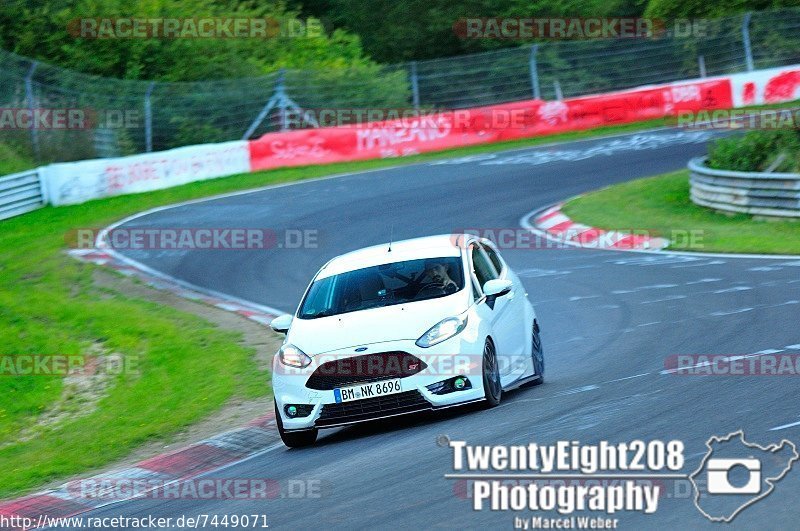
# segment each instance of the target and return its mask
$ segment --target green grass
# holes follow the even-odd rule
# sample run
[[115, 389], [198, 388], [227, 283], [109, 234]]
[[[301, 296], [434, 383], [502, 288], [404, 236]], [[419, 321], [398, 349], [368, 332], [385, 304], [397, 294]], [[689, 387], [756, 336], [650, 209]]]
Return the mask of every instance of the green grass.
[[[126, 200], [59, 209], [49, 208], [3, 222], [0, 237], [0, 355], [53, 354], [83, 355], [99, 344], [105, 352], [122, 354], [135, 371], [125, 371], [112, 378], [112, 386], [93, 412], [45, 427], [38, 424], [44, 411], [61, 397], [63, 380], [55, 376], [0, 376], [0, 497], [11, 496], [54, 479], [95, 468], [122, 457], [146, 441], [173, 433], [213, 412], [234, 396], [250, 398], [269, 394], [268, 372], [258, 372], [251, 350], [240, 345], [238, 334], [222, 331], [196, 316], [93, 286], [91, 279], [92, 268], [63, 254], [64, 235], [69, 229], [117, 219], [120, 210], [129, 211], [138, 201]], [[19, 442], [18, 433], [33, 431], [35, 437]], [[79, 411], [79, 404], [67, 404], [67, 410]]]
[[0, 143], [0, 176], [18, 172], [34, 168], [36, 165], [30, 160], [16, 152], [14, 149], [5, 144]]
[[[728, 215], [698, 206], [691, 202], [689, 196], [688, 169], [676, 172], [622, 183], [580, 196], [567, 202], [562, 210], [570, 217], [577, 222], [605, 229], [642, 229], [673, 240], [670, 249], [709, 252], [784, 254], [800, 254], [800, 221], [786, 221], [756, 220], [744, 214]], [[688, 237], [688, 231], [699, 231], [693, 241]]]

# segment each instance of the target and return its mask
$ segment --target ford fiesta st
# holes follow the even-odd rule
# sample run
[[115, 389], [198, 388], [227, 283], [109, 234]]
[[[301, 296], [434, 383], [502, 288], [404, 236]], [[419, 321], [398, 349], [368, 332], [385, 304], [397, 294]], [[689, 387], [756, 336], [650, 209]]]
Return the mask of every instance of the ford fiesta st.
[[483, 401], [490, 407], [498, 405], [503, 391], [528, 383], [540, 383], [544, 376], [544, 360], [536, 314], [519, 279], [489, 241], [465, 235], [444, 235], [415, 239], [362, 249], [334, 258], [321, 268], [309, 285], [295, 314], [279, 316], [270, 323], [274, 330], [287, 335], [273, 362], [273, 383], [277, 424], [283, 441], [289, 448], [313, 444], [320, 428], [334, 427], [380, 418]]

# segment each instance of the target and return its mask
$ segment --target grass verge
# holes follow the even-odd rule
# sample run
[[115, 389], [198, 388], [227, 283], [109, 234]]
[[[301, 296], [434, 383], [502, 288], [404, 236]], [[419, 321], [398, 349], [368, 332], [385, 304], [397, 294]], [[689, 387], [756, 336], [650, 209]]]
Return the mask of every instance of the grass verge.
[[[673, 242], [669, 249], [676, 250], [754, 254], [800, 254], [800, 221], [785, 221], [759, 220], [743, 214], [731, 215], [717, 212], [694, 204], [689, 197], [688, 169], [675, 172], [613, 185], [568, 201], [562, 210], [574, 221], [605, 229], [650, 230], [653, 234], [668, 238]], [[690, 237], [689, 231], [695, 231], [699, 237]]]

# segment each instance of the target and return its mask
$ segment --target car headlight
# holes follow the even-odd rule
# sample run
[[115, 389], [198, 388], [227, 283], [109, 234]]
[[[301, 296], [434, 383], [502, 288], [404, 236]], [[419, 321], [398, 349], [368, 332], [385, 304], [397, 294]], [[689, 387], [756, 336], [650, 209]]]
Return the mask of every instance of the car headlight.
[[280, 362], [291, 367], [303, 368], [308, 366], [313, 360], [301, 350], [293, 345], [289, 344], [285, 344], [280, 349], [278, 354]]
[[448, 317], [435, 325], [426, 332], [416, 341], [416, 345], [427, 348], [442, 342], [458, 334], [464, 330], [467, 324], [467, 316]]

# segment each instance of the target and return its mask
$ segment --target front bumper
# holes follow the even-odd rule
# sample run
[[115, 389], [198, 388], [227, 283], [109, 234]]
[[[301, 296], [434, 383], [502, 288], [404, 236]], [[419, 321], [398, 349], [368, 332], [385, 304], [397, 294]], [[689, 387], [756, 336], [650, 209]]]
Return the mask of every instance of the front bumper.
[[[413, 340], [399, 340], [368, 345], [367, 352], [356, 353], [352, 347], [314, 357], [312, 363], [304, 369], [293, 369], [283, 366], [276, 358], [273, 367], [273, 389], [279, 413], [285, 430], [298, 430], [333, 427], [400, 415], [448, 407], [482, 400], [484, 396], [482, 373], [482, 341], [472, 341], [467, 337], [455, 338], [426, 349], [417, 346]], [[414, 374], [400, 378], [402, 392], [371, 398], [337, 403], [334, 389], [311, 389], [307, 385], [309, 378], [319, 366], [334, 359], [343, 359], [386, 352], [403, 352], [415, 356], [424, 362], [425, 368]], [[471, 384], [469, 388], [442, 394], [431, 392], [427, 387], [458, 376], [466, 376]], [[286, 414], [285, 405], [309, 405], [313, 407], [307, 416], [291, 418]], [[387, 376], [391, 379], [397, 376]]]

